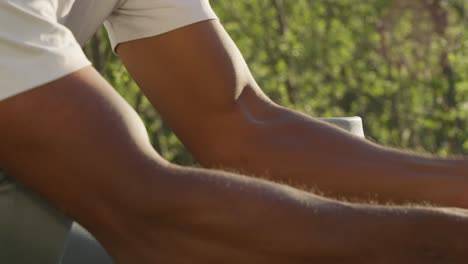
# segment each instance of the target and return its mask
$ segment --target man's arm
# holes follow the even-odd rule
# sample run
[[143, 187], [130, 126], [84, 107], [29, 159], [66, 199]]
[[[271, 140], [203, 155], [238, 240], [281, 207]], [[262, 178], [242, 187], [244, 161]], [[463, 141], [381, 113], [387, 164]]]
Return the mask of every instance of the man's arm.
[[383, 148], [359, 139], [331, 126], [294, 111], [276, 105], [266, 97], [255, 82], [241, 54], [218, 21], [206, 21], [156, 37], [122, 43], [117, 50], [129, 70], [150, 100], [197, 159], [205, 166], [229, 169], [259, 176], [264, 176], [278, 181], [318, 188], [326, 193], [350, 199], [372, 199], [384, 202], [428, 202], [449, 206], [468, 207], [468, 198], [465, 194], [468, 187], [467, 162], [463, 160], [446, 160], [421, 156]]
[[432, 209], [372, 207], [341, 203], [329, 200], [282, 185], [269, 182], [216, 171], [182, 168], [164, 161], [151, 147], [141, 122], [133, 111], [93, 69], [86, 68], [64, 78], [0, 102], [0, 164], [21, 181], [43, 195], [89, 229], [103, 244], [119, 263], [310, 263], [314, 262], [327, 263], [377, 263], [409, 263], [440, 258], [447, 263], [464, 263], [468, 255], [468, 215], [463, 211], [459, 213]]

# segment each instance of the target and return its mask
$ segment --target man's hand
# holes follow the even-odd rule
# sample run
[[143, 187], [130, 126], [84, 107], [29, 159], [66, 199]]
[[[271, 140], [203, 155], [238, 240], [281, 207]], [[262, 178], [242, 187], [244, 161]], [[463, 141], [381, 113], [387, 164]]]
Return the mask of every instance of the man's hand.
[[156, 37], [132, 41], [119, 45], [117, 51], [133, 76], [153, 104], [160, 112], [188, 148], [204, 166], [228, 169], [310, 188], [317, 188], [332, 196], [363, 200], [376, 200], [381, 202], [414, 203], [428, 202], [445, 206], [468, 208], [466, 192], [468, 188], [468, 163], [464, 160], [447, 160], [410, 154], [383, 148], [357, 138], [329, 125], [272, 103], [262, 92], [252, 77], [239, 51], [218, 21], [205, 21]]

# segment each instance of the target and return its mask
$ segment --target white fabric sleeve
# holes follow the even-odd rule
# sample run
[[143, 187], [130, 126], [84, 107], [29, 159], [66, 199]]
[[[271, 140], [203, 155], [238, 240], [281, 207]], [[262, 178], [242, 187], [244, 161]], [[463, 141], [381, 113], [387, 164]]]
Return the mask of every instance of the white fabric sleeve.
[[0, 0], [0, 100], [13, 96], [65, 76], [90, 64], [73, 35], [67, 28], [57, 22], [57, 12], [58, 0]]
[[210, 5], [208, 0], [125, 0], [121, 6], [113, 12], [105, 23], [113, 49], [119, 44], [123, 42], [159, 35], [197, 22], [213, 19], [218, 19]]

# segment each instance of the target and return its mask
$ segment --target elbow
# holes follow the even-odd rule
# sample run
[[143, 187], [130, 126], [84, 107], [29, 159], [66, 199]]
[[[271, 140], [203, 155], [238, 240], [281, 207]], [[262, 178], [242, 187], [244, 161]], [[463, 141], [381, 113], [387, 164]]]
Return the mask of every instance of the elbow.
[[209, 133], [205, 133], [200, 137], [199, 146], [190, 150], [201, 165], [208, 168], [225, 169], [231, 169], [240, 167], [236, 164], [240, 162], [244, 163], [248, 162], [249, 158], [246, 154], [248, 150], [250, 143], [261, 128], [261, 124], [247, 117], [235, 116], [237, 117], [226, 118], [219, 122], [215, 122], [209, 130]]
[[203, 114], [199, 114], [196, 122], [192, 122], [190, 128], [186, 127], [178, 131], [179, 136], [192, 154], [202, 166], [210, 168], [221, 168], [225, 169], [230, 168], [242, 168], [245, 164], [250, 162], [257, 146], [256, 142], [268, 135], [275, 133], [275, 129], [270, 129], [275, 123], [282, 122], [285, 118], [285, 110], [271, 101], [256, 85], [251, 84], [243, 87], [237, 97], [232, 97], [228, 100], [222, 100], [222, 107], [219, 106], [220, 100], [216, 106], [211, 105], [208, 109], [204, 109]]
[[205, 133], [204, 139], [202, 141], [206, 143], [202, 151], [194, 152], [196, 158], [204, 167], [213, 168], [219, 168], [231, 170], [242, 173], [239, 168], [248, 168], [256, 152], [257, 143], [267, 136], [274, 133], [274, 130], [269, 128], [280, 120], [282, 121], [280, 107], [268, 102], [251, 106], [241, 101], [236, 105], [235, 109], [221, 118], [213, 122], [209, 133]]

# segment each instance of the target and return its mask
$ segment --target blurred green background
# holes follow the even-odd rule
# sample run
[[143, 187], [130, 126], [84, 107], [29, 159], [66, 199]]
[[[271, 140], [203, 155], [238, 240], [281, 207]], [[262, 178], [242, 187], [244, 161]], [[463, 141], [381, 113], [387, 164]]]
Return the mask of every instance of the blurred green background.
[[[276, 102], [316, 117], [349, 116], [359, 115], [363, 118], [365, 131], [369, 139], [385, 145], [448, 156], [468, 153], [468, 1], [462, 0], [250, 0], [210, 0], [211, 4], [229, 33], [241, 50], [260, 86]], [[168, 160], [185, 165], [193, 164], [194, 160], [146, 99], [111, 50], [105, 32], [102, 28], [84, 48], [94, 65], [136, 110], [146, 125], [153, 145]]]

